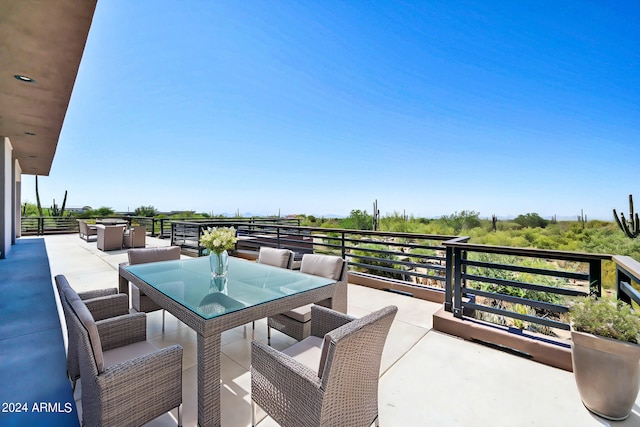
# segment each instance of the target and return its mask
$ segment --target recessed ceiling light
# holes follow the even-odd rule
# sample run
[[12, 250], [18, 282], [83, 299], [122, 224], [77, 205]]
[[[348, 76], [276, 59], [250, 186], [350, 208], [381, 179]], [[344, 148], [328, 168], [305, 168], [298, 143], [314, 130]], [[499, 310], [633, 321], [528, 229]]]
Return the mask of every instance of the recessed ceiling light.
[[35, 82], [35, 80], [27, 76], [21, 75], [14, 75], [15, 78], [20, 81], [25, 82], [31, 83]]
[[24, 132], [25, 135], [34, 136], [36, 136], [36, 134], [32, 132]]

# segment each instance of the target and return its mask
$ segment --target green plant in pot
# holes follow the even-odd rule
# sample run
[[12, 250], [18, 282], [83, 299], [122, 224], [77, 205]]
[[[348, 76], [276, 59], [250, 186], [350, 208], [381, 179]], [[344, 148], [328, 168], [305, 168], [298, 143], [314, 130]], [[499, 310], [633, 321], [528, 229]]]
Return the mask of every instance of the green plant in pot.
[[622, 420], [628, 417], [632, 409], [640, 388], [640, 318], [630, 305], [609, 297], [597, 299], [590, 297], [574, 304], [570, 311], [572, 344], [572, 357], [574, 376], [584, 405], [591, 411], [598, 415], [611, 420]]

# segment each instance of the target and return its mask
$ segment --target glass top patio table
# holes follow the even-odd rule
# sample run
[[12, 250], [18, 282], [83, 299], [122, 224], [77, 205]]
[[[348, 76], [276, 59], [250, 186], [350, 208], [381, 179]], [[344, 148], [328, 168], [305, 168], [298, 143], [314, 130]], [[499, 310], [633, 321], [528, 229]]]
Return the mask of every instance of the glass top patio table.
[[226, 280], [212, 279], [208, 256], [199, 258], [131, 265], [123, 263], [119, 267], [121, 292], [127, 290], [129, 280], [159, 305], [195, 331], [197, 335], [198, 373], [197, 377], [198, 397], [198, 425], [202, 427], [221, 427], [220, 378], [220, 349], [222, 332], [258, 319], [271, 316], [308, 304], [327, 300], [329, 307], [333, 307], [333, 296], [336, 284], [333, 280], [230, 257]]
[[152, 286], [167, 296], [205, 319], [209, 319], [249, 307], [273, 301], [291, 295], [329, 285], [336, 281], [333, 280], [257, 263], [229, 256], [229, 265], [227, 277], [212, 279], [208, 256], [199, 258], [132, 265], [124, 267], [134, 276]]

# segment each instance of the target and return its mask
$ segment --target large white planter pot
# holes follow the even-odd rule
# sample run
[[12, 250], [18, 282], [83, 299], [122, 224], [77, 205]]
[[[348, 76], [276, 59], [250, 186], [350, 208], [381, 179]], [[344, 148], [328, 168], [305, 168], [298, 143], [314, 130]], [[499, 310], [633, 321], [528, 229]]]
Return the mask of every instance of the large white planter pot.
[[572, 330], [572, 357], [574, 376], [584, 405], [592, 412], [602, 417], [612, 420], [624, 420], [629, 416], [640, 389], [640, 346], [634, 344], [597, 336]]

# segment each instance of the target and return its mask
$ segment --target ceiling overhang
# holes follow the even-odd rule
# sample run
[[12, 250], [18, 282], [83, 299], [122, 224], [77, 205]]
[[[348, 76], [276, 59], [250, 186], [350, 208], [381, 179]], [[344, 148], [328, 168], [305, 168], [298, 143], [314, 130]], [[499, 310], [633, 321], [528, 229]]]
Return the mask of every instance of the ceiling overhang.
[[[34, 175], [49, 175], [65, 116], [91, 24], [97, 0], [17, 0], [0, 0], [0, 137], [9, 137], [14, 150], [14, 155], [19, 162], [23, 173]], [[22, 81], [14, 76], [25, 76], [31, 78], [33, 82]]]

